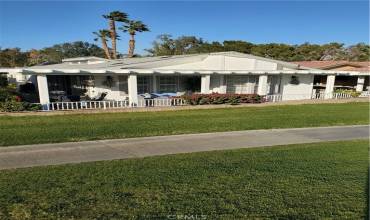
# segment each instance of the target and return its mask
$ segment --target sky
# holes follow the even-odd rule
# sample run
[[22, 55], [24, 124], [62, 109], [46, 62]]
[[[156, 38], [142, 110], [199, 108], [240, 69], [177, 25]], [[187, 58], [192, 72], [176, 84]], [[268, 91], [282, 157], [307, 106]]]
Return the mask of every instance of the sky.
[[[152, 43], [159, 34], [170, 34], [175, 37], [186, 35], [193, 35], [202, 38], [207, 41], [242, 40], [254, 43], [277, 43], [300, 44], [306, 42], [321, 44], [335, 41], [349, 45], [361, 42], [369, 43], [369, 1], [227, 1], [98, 1], [0, 1], [0, 48], [18, 47], [23, 50], [38, 49], [59, 43], [77, 41], [81, 40], [93, 43], [94, 36], [91, 32], [108, 27], [107, 21], [101, 16], [113, 10], [118, 10], [128, 13], [131, 19], [140, 20], [149, 26], [150, 32], [136, 34], [137, 53], [143, 53], [145, 48], [150, 48]], [[124, 33], [120, 33], [122, 40], [118, 42], [118, 50], [123, 53], [127, 53], [128, 43], [128, 36]]]

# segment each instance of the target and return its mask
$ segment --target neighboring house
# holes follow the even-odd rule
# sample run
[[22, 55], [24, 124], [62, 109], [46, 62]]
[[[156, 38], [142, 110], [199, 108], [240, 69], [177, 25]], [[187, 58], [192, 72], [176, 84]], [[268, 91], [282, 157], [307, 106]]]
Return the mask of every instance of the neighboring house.
[[331, 98], [333, 92], [337, 82], [336, 77], [350, 80], [355, 79], [353, 83], [357, 91], [364, 91], [364, 82], [369, 80], [369, 71], [362, 72], [349, 70], [322, 70], [299, 64], [280, 61], [234, 52], [221, 52], [217, 53], [186, 55], [132, 58], [127, 58], [115, 60], [109, 60], [93, 57], [83, 57], [63, 60], [63, 63], [25, 68], [6, 69], [1, 71], [21, 73], [25, 75], [36, 75], [39, 93], [40, 103], [47, 105], [55, 94], [64, 94], [72, 96], [85, 97], [83, 96], [96, 97], [103, 93], [107, 93], [106, 100], [129, 100], [130, 106], [135, 106], [140, 98], [137, 94], [152, 93], [170, 93], [175, 95], [188, 94], [197, 92], [204, 93], [230, 93], [272, 95], [280, 95], [283, 100], [292, 100], [309, 99], [318, 91], [313, 88], [317, 81], [322, 81], [321, 87], [325, 92], [325, 98]]
[[[293, 62], [293, 63], [310, 68], [326, 70], [339, 71], [351, 71], [363, 73], [368, 73], [369, 75], [370, 69], [370, 62], [368, 61], [359, 62], [342, 60], [340, 61], [305, 61]], [[357, 76], [350, 77], [346, 76], [337, 76], [334, 87], [340, 89], [356, 89], [357, 87]], [[326, 80], [325, 76], [321, 78], [317, 78], [314, 84], [314, 89], [323, 90]], [[365, 81], [364, 83], [365, 87], [364, 90], [369, 91], [369, 77], [365, 77]], [[356, 90], [361, 90], [359, 88]]]

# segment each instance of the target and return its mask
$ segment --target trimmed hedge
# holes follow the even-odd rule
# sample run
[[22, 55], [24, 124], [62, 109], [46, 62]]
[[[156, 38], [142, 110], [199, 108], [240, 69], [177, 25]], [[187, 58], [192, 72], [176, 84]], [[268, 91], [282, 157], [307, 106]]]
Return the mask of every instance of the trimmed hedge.
[[215, 104], [229, 104], [234, 105], [242, 103], [261, 103], [265, 102], [265, 100], [262, 96], [255, 94], [225, 94], [214, 93], [210, 94], [197, 94], [180, 96], [188, 103], [186, 104], [194, 105]]

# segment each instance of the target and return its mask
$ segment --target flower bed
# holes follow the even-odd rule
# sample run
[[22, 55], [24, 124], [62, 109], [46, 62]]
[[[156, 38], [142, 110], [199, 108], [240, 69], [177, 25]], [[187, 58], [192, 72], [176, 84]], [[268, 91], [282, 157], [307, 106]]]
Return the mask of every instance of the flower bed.
[[201, 94], [185, 95], [180, 97], [185, 100], [187, 104], [194, 105], [216, 104], [229, 104], [234, 105], [242, 103], [261, 103], [265, 102], [265, 100], [262, 96], [255, 94], [223, 94], [214, 93], [210, 94]]

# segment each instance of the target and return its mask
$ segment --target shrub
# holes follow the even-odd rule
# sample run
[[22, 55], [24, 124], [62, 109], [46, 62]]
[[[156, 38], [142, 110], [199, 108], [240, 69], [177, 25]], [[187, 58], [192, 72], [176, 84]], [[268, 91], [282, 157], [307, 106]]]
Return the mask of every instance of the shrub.
[[7, 85], [9, 86], [0, 88], [0, 111], [3, 112], [13, 112], [29, 110], [30, 111], [34, 111], [41, 110], [41, 105], [37, 104], [33, 104], [26, 102], [22, 101], [22, 99], [20, 95], [16, 92], [16, 87], [13, 85]]
[[213, 93], [211, 94], [198, 94], [180, 96], [189, 104], [192, 105], [217, 104], [229, 104], [234, 105], [242, 103], [261, 103], [265, 101], [262, 97], [256, 94], [223, 94]]
[[24, 111], [25, 109], [23, 103], [24, 102], [20, 102], [12, 100], [11, 101], [1, 102], [0, 103], [0, 111], [9, 112]]
[[361, 92], [353, 91], [355, 90], [343, 89], [337, 89], [333, 92], [336, 93], [340, 93], [349, 94], [353, 97], [357, 97], [361, 95]]

